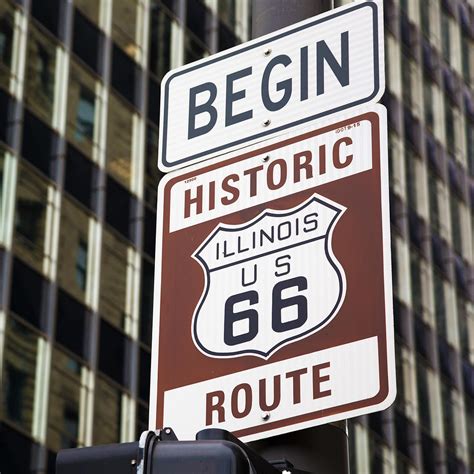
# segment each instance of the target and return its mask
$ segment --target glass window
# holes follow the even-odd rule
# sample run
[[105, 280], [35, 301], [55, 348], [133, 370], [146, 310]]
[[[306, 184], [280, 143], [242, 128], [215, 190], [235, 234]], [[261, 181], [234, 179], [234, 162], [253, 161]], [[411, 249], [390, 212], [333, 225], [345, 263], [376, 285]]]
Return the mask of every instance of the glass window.
[[239, 43], [239, 39], [235, 35], [233, 31], [229, 28], [224, 23], [220, 22], [219, 25], [219, 34], [218, 47], [220, 51], [233, 47]]
[[193, 35], [189, 33], [185, 34], [184, 58], [185, 64], [202, 59], [206, 54], [206, 50], [202, 43], [195, 39]]
[[450, 22], [448, 14], [442, 9], [441, 15], [441, 19], [442, 53], [445, 60], [450, 64], [450, 52], [451, 48], [450, 29]]
[[48, 419], [48, 446], [56, 451], [67, 448], [72, 448], [78, 446], [79, 428], [81, 413], [81, 398], [85, 399], [86, 389], [81, 382], [81, 373], [83, 369], [80, 362], [58, 349], [54, 348], [52, 358]]
[[94, 181], [97, 176], [98, 170], [97, 166], [78, 150], [74, 146], [67, 144], [67, 154], [65, 164], [65, 169], [64, 188], [68, 193], [84, 205], [91, 210], [95, 210], [94, 193], [93, 195], [94, 185]]
[[45, 280], [40, 274], [17, 258], [14, 258], [13, 262], [12, 277], [12, 284], [10, 306], [11, 310], [37, 328], [41, 328], [42, 322], [42, 311]]
[[79, 207], [64, 195], [62, 203], [58, 256], [58, 284], [69, 292], [80, 301], [84, 301], [87, 276], [87, 265], [89, 222], [89, 216]]
[[221, 19], [223, 21], [232, 29], [235, 29], [236, 23], [236, 0], [218, 0], [218, 12]]
[[127, 281], [127, 245], [105, 228], [104, 230], [102, 252], [100, 294], [99, 311], [103, 317], [116, 326], [120, 328], [124, 327], [125, 317], [126, 291]]
[[120, 331], [103, 319], [100, 319], [99, 351], [98, 366], [100, 371], [121, 385], [125, 385], [126, 381], [127, 364], [126, 355], [128, 338]]
[[424, 115], [425, 125], [431, 130], [433, 130], [434, 124], [434, 117], [433, 94], [433, 83], [425, 79], [424, 82], [423, 92], [424, 106]]
[[73, 46], [73, 52], [96, 72], [99, 72], [99, 53], [101, 50], [101, 44], [103, 40], [103, 36], [98, 28], [83, 14], [76, 7], [74, 10], [74, 23]]
[[471, 82], [472, 73], [474, 72], [472, 62], [474, 59], [474, 53], [473, 51], [474, 47], [472, 42], [466, 34], [461, 34], [461, 44], [462, 66], [462, 70], [464, 79], [467, 83]]
[[67, 138], [84, 153], [88, 156], [92, 156], [92, 151], [93, 145], [97, 140], [97, 122], [99, 115], [99, 102], [95, 93], [96, 87], [96, 82], [92, 76], [82, 67], [73, 61], [71, 61], [69, 86], [68, 91], [67, 133]]
[[199, 0], [187, 0], [187, 7], [186, 26], [192, 33], [196, 37], [198, 41], [204, 45], [209, 44], [209, 33], [212, 22], [212, 14], [205, 4]]
[[462, 234], [461, 221], [460, 208], [461, 204], [460, 200], [454, 196], [451, 191], [450, 198], [451, 221], [452, 237], [452, 243], [455, 251], [460, 255], [462, 255], [462, 243], [461, 232]]
[[47, 125], [40, 119], [25, 109], [24, 111], [23, 130], [21, 154], [26, 159], [44, 174], [52, 179], [56, 178], [56, 160], [58, 140], [58, 135]]
[[455, 149], [455, 120], [453, 108], [454, 106], [450, 101], [446, 99], [445, 102], [445, 123], [446, 143], [447, 149], [453, 153]]
[[121, 403], [122, 395], [121, 391], [99, 376], [97, 376], [95, 386], [95, 398], [93, 440], [93, 445], [116, 443], [120, 441], [121, 416]]
[[172, 19], [160, 5], [157, 0], [152, 0], [150, 15], [149, 69], [160, 81], [170, 68], [171, 64], [171, 47], [172, 43], [171, 39]]
[[67, 349], [81, 358], [86, 359], [87, 353], [87, 348], [89, 341], [89, 336], [87, 332], [89, 328], [90, 314], [86, 307], [67, 293], [61, 289], [58, 289], [57, 302], [56, 327], [56, 341]]
[[438, 333], [446, 337], [447, 332], [446, 323], [446, 306], [444, 286], [444, 281], [438, 272], [439, 271], [434, 270], [433, 275], [435, 311], [436, 322]]
[[107, 187], [106, 210], [105, 221], [129, 240], [131, 236], [130, 221], [131, 211], [134, 201], [131, 195], [126, 188], [112, 178], [107, 175]]
[[35, 379], [38, 351], [38, 335], [22, 323], [10, 316], [7, 320], [4, 353], [3, 378], [0, 388], [2, 394], [1, 401], [2, 417], [26, 431], [31, 432], [34, 407]]
[[112, 72], [111, 83], [114, 89], [133, 105], [137, 105], [136, 84], [140, 84], [140, 80], [139, 75], [141, 70], [135, 62], [119, 47], [114, 42], [112, 53]]
[[37, 114], [43, 118], [46, 122], [51, 123], [53, 110], [55, 79], [56, 55], [56, 46], [54, 42], [41, 32], [31, 22], [29, 29], [27, 48], [27, 56], [25, 78], [25, 103]]
[[[4, 183], [5, 177], [5, 168], [6, 156], [6, 152], [0, 145], [0, 222], [4, 223], [4, 214], [5, 210], [4, 209], [6, 202], [4, 195], [4, 191], [5, 187]], [[2, 238], [0, 235], [0, 239]]]
[[113, 0], [112, 39], [130, 56], [138, 60], [140, 56], [139, 47], [136, 41], [138, 10], [138, 4], [137, 0]]
[[440, 234], [440, 210], [438, 200], [439, 193], [438, 186], [438, 180], [434, 172], [430, 170], [428, 176], [429, 205], [430, 221], [431, 226], [436, 233]]
[[151, 346], [152, 329], [153, 307], [154, 277], [154, 269], [153, 264], [142, 258], [141, 280], [140, 315], [140, 341]]
[[101, 3], [101, 0], [74, 0], [74, 5], [84, 14], [97, 25], [99, 24], [99, 19]]
[[62, 0], [32, 0], [31, 12], [32, 16], [37, 20], [51, 32], [55, 35], [59, 35], [60, 19], [64, 13], [61, 7], [67, 3]]
[[474, 123], [469, 121], [466, 117], [465, 124], [466, 144], [467, 154], [468, 166], [470, 175], [474, 177]]
[[428, 38], [430, 37], [430, 8], [434, 7], [426, 0], [422, 2], [420, 2], [420, 17], [421, 29], [424, 35]]
[[150, 384], [151, 356], [149, 351], [140, 347], [139, 364], [139, 377], [138, 375], [139, 383], [139, 397], [144, 401], [148, 401], [149, 398]]
[[1, 427], [1, 447], [6, 446], [7, 448], [8, 456], [0, 456], [0, 472], [7, 473], [24, 473], [31, 472], [31, 463], [33, 451], [37, 447], [30, 437], [21, 433], [7, 424], [3, 423]]
[[136, 435], [137, 437], [144, 431], [148, 430], [148, 405], [142, 403], [138, 400], [136, 407]]
[[3, 2], [0, 6], [0, 86], [8, 88], [11, 71], [12, 63], [13, 35], [14, 35], [13, 18], [13, 9], [7, 2]]
[[13, 247], [16, 254], [20, 256], [31, 265], [41, 271], [43, 262], [44, 250], [44, 244], [46, 221], [46, 213], [48, 197], [48, 186], [46, 181], [30, 170], [28, 166], [20, 162], [17, 190], [15, 217], [15, 233], [13, 241]]
[[145, 167], [146, 165], [145, 176], [145, 200], [148, 205], [153, 208], [156, 208], [157, 196], [157, 189], [159, 180], [162, 175], [157, 166], [158, 154], [158, 130], [148, 125], [146, 139], [146, 160]]
[[131, 172], [133, 113], [115, 94], [110, 94], [109, 99], [109, 105], [107, 135], [107, 171], [124, 186], [130, 188]]

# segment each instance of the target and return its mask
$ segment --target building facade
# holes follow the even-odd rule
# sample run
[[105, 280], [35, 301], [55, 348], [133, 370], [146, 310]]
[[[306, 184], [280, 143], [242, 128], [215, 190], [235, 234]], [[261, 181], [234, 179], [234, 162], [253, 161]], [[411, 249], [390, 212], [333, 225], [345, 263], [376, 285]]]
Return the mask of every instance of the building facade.
[[[161, 77], [170, 69], [232, 46], [249, 38], [250, 0], [0, 0], [0, 471], [6, 473], [54, 472], [55, 453], [61, 448], [133, 440], [147, 428], [157, 183], [161, 175], [156, 168]], [[385, 0], [387, 92], [382, 100], [389, 110], [392, 237], [398, 397], [390, 410], [350, 421], [351, 464], [356, 473], [468, 473], [474, 470], [474, 1], [470, 0]]]

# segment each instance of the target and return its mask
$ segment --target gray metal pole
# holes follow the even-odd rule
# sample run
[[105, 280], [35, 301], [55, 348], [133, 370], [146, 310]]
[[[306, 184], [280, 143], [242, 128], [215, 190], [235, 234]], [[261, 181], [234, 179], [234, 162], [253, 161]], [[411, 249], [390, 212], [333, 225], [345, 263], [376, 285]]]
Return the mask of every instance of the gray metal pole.
[[[285, 458], [294, 464], [297, 469], [319, 474], [349, 474], [349, 455], [347, 421], [337, 422], [295, 432], [248, 443], [251, 448], [267, 460], [276, 460]], [[256, 38], [276, 30], [331, 9], [334, 7], [334, 0], [252, 0], [252, 38]]]

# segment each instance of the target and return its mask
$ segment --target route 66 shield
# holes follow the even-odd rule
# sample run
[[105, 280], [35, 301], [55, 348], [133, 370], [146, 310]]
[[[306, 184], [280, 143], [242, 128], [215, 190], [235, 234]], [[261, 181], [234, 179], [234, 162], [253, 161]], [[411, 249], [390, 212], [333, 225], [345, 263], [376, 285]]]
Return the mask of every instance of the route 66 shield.
[[218, 358], [251, 355], [267, 359], [279, 349], [292, 342], [306, 337], [322, 329], [336, 316], [345, 296], [346, 280], [344, 271], [332, 249], [332, 233], [345, 208], [326, 198], [315, 194], [299, 206], [283, 211], [268, 209], [247, 223], [236, 225], [218, 225], [192, 255], [200, 264], [205, 275], [205, 286], [200, 300], [194, 312], [192, 328], [194, 343], [204, 354]]

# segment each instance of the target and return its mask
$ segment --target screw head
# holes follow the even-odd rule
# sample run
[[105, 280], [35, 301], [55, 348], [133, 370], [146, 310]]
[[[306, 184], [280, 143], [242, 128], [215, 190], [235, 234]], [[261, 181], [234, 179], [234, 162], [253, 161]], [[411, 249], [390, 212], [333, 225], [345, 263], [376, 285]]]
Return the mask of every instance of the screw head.
[[272, 51], [271, 48], [266, 48], [263, 53], [265, 55], [263, 56], [268, 56], [270, 55]]
[[262, 124], [265, 127], [269, 126], [271, 124], [271, 120], [269, 119], [267, 119], [263, 121]]
[[270, 159], [270, 155], [267, 155], [263, 157], [263, 162], [268, 162]]
[[136, 465], [137, 461], [134, 459], [131, 460], [131, 465]]
[[261, 417], [263, 421], [267, 421], [270, 417], [270, 413], [268, 412], [263, 412], [261, 415]]
[[166, 428], [165, 431], [165, 433], [169, 435], [171, 433], [171, 429], [170, 428]]

